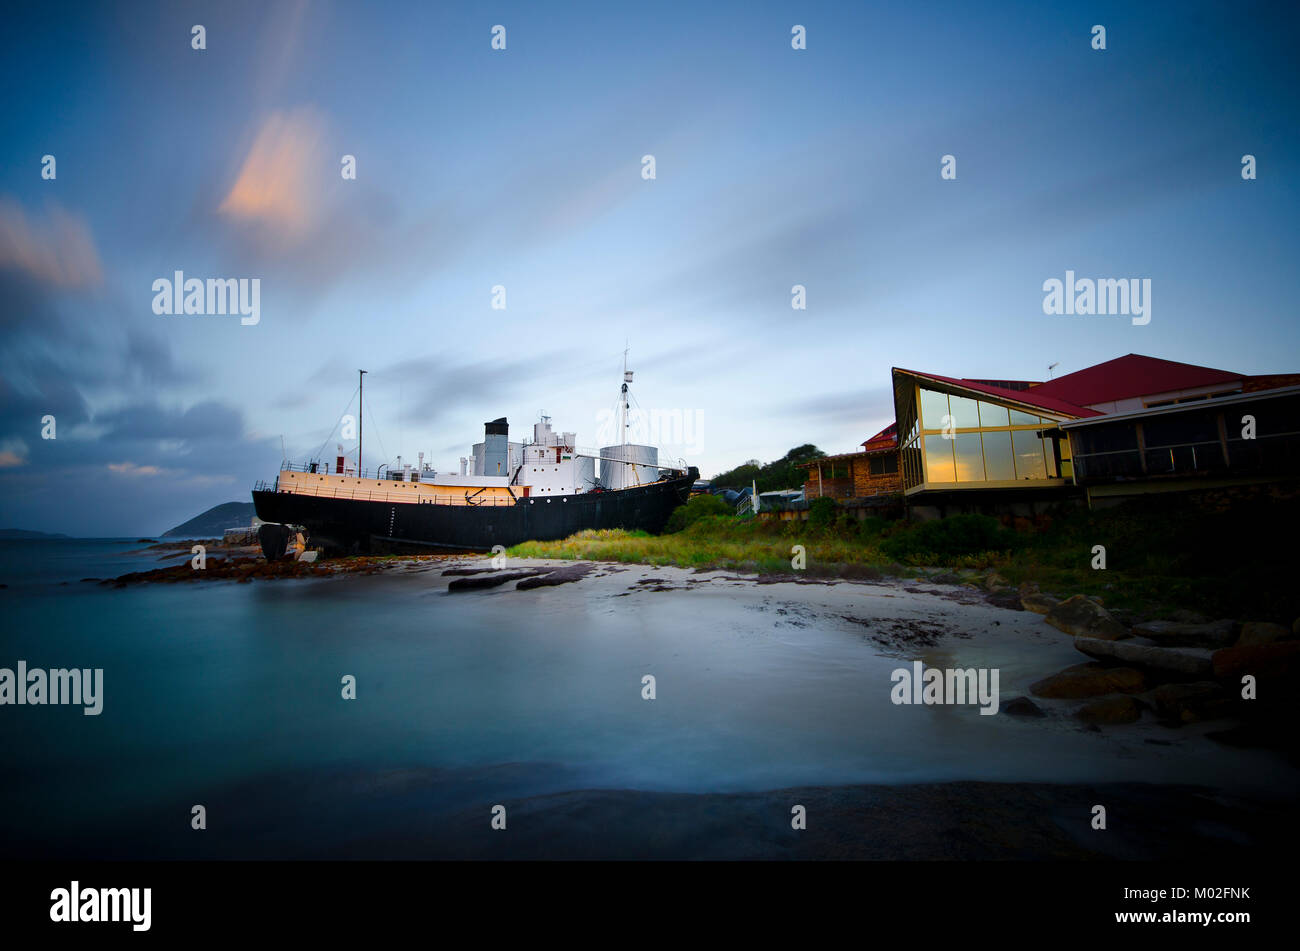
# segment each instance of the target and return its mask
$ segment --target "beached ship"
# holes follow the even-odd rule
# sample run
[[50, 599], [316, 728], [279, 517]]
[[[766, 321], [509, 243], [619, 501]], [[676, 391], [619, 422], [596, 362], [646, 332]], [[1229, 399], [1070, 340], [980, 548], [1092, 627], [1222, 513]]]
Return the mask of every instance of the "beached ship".
[[[370, 472], [359, 468], [360, 449], [355, 464], [340, 451], [331, 463], [318, 460], [296, 465], [283, 462], [275, 483], [258, 483], [252, 494], [258, 518], [267, 523], [259, 531], [267, 559], [279, 559], [298, 528], [307, 530], [313, 545], [344, 552], [413, 547], [484, 551], [525, 541], [559, 539], [585, 529], [662, 530], [673, 510], [686, 501], [699, 470], [680, 461], [661, 461], [657, 447], [624, 442], [597, 449], [580, 449], [574, 432], [554, 432], [546, 415], [534, 425], [531, 441], [511, 442], [505, 417], [485, 423], [484, 439], [460, 460], [459, 473], [438, 472], [425, 463], [421, 452], [418, 464], [401, 463]], [[625, 370], [621, 394], [623, 434], [627, 433], [628, 385], [633, 374]]]

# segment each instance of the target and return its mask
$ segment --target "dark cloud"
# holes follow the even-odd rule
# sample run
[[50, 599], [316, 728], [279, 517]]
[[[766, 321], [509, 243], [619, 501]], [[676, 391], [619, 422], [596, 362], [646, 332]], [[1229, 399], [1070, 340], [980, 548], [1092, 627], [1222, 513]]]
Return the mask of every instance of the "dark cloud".
[[178, 440], [192, 443], [200, 443], [210, 440], [237, 440], [242, 437], [244, 428], [242, 414], [237, 410], [214, 401], [205, 401], [180, 410], [164, 408], [156, 403], [137, 404], [96, 417], [95, 424], [105, 427], [104, 439], [114, 441]]

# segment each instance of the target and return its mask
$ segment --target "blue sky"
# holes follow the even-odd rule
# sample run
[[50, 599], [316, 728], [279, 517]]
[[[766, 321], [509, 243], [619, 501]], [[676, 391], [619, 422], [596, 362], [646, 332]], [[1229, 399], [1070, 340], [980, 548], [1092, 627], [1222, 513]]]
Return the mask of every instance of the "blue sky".
[[[506, 414], [518, 436], [544, 411], [590, 446], [615, 398], [626, 345], [642, 409], [685, 414], [692, 428], [657, 439], [708, 474], [810, 441], [829, 452], [847, 451], [892, 420], [888, 369], [894, 365], [960, 376], [1041, 379], [1132, 352], [1257, 374], [1300, 368], [1294, 286], [1297, 255], [1297, 18], [1287, 4], [847, 4], [281, 3], [29, 5], [10, 14], [0, 61], [0, 526], [96, 535], [157, 533], [274, 475], [282, 440], [297, 460], [320, 449], [367, 368], [366, 465], [423, 452], [438, 468], [452, 469], [488, 420]], [[154, 315], [152, 282], [179, 269], [191, 277], [260, 279], [261, 322]], [[1152, 280], [1152, 319], [1044, 316], [1042, 283], [1070, 269], [1082, 276]], [[1241, 155], [1257, 156], [1258, 180], [1241, 180]], [[807, 287], [807, 310], [791, 309], [791, 285]], [[807, 50], [791, 50], [792, 25], [807, 27]], [[957, 180], [939, 177], [942, 155], [956, 156]], [[1107, 27], [1107, 50], [1091, 49], [1092, 25]], [[207, 49], [191, 49], [191, 25], [205, 25]], [[342, 155], [356, 156], [357, 180], [340, 177]], [[57, 417], [57, 439], [40, 439], [44, 415]], [[507, 309], [491, 309], [492, 286], [506, 286]], [[506, 50], [491, 49], [493, 25], [506, 26]], [[41, 179], [43, 155], [55, 155], [57, 179]], [[657, 178], [641, 178], [643, 154], [655, 155]]]

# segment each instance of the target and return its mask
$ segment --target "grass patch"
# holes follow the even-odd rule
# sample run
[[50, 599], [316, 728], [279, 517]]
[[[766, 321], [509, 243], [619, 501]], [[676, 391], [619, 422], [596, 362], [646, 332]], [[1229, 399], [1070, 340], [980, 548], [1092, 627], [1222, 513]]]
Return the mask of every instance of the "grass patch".
[[[1077, 593], [1101, 595], [1107, 607], [1155, 617], [1168, 616], [1177, 609], [1190, 609], [1209, 616], [1291, 623], [1300, 613], [1300, 585], [1295, 585], [1291, 541], [1300, 535], [1300, 504], [1276, 501], [1218, 511], [1191, 508], [1175, 499], [1154, 499], [1093, 513], [1081, 508], [1062, 508], [1043, 531], [1015, 532], [988, 516], [955, 516], [939, 521], [912, 523], [872, 518], [861, 522], [822, 514], [817, 523], [702, 514], [680, 531], [659, 536], [618, 530], [585, 531], [560, 541], [523, 543], [510, 549], [509, 554], [522, 557], [610, 561], [777, 574], [792, 573], [793, 545], [804, 546], [808, 576], [850, 578], [910, 575], [923, 567], [984, 573], [993, 569], [1012, 586], [1033, 581], [1044, 591], [1065, 597]], [[1106, 570], [1092, 569], [1095, 545], [1106, 546]]]

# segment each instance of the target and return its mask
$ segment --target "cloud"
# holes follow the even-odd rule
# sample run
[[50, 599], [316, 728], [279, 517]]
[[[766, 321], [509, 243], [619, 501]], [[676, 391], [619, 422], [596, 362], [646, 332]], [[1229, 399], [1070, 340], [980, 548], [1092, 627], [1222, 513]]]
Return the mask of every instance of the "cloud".
[[233, 220], [263, 227], [263, 234], [277, 243], [294, 244], [312, 231], [318, 219], [317, 211], [324, 157], [325, 121], [315, 109], [303, 108], [287, 113], [275, 113], [264, 119], [234, 184], [219, 206], [220, 213]]
[[22, 439], [9, 439], [0, 443], [0, 468], [16, 468], [27, 464], [28, 448]]
[[8, 198], [0, 198], [0, 271], [16, 271], [40, 283], [68, 288], [78, 288], [98, 285], [102, 280], [103, 270], [91, 231], [86, 221], [54, 204], [48, 205], [44, 214], [30, 219], [19, 204]]
[[167, 470], [151, 465], [141, 465], [129, 461], [118, 463], [108, 463], [107, 468], [116, 473], [136, 477], [149, 477], [170, 474]]
[[103, 438], [110, 440], [179, 440], [188, 445], [201, 441], [234, 441], [242, 438], [244, 426], [242, 414], [229, 406], [210, 400], [195, 404], [183, 410], [173, 410], [151, 402], [135, 404], [115, 411], [97, 416], [95, 422], [106, 427]]

